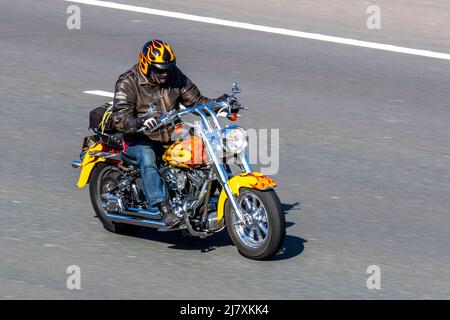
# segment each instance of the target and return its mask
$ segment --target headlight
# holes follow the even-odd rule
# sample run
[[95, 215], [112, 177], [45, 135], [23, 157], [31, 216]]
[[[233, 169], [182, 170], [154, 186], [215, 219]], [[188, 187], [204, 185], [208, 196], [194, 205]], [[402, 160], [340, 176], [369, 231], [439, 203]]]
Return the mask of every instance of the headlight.
[[236, 126], [230, 126], [223, 129], [222, 133], [224, 150], [228, 153], [238, 154], [244, 150], [247, 144], [246, 139], [246, 131], [244, 128]]

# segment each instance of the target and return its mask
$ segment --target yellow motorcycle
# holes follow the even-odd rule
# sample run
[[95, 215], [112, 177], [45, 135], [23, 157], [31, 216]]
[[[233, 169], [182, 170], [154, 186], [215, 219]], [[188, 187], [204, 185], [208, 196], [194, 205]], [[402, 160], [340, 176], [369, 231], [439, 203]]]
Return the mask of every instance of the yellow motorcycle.
[[[285, 220], [279, 199], [274, 189], [276, 185], [274, 180], [260, 173], [253, 172], [245, 154], [245, 150], [247, 142], [245, 129], [235, 125], [220, 126], [219, 117], [225, 117], [234, 121], [238, 117], [233, 111], [236, 106], [236, 96], [240, 91], [235, 82], [231, 93], [225, 102], [216, 102], [180, 110], [173, 110], [162, 116], [158, 125], [150, 131], [154, 131], [164, 126], [174, 126], [175, 130], [184, 129], [171, 145], [165, 149], [160, 160], [159, 171], [167, 191], [170, 204], [182, 223], [175, 228], [168, 229], [162, 219], [160, 212], [156, 209], [148, 207], [143, 190], [138, 163], [123, 151], [120, 134], [111, 135], [95, 130], [95, 134], [84, 138], [80, 159], [72, 162], [72, 167], [81, 169], [77, 186], [83, 189], [88, 183], [92, 205], [98, 217], [107, 230], [119, 233], [132, 226], [156, 228], [161, 231], [169, 231], [182, 230], [187, 234], [204, 238], [227, 228], [228, 234], [240, 253], [245, 257], [259, 260], [271, 258], [280, 250], [285, 237]], [[235, 176], [226, 160], [232, 158], [240, 172]], [[200, 116], [200, 121], [188, 122], [186, 119], [188, 115]], [[141, 133], [147, 129], [139, 129]]]

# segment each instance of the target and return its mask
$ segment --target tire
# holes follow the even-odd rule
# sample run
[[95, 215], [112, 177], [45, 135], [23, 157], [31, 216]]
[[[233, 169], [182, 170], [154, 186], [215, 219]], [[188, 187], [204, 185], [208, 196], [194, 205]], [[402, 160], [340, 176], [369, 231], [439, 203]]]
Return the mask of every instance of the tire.
[[[262, 191], [254, 189], [242, 188], [237, 201], [244, 212], [248, 212], [255, 217], [253, 226], [249, 227], [240, 224], [235, 226], [235, 223], [238, 219], [232, 206], [230, 201], [227, 200], [225, 204], [225, 220], [229, 236], [241, 255], [254, 260], [267, 260], [274, 256], [280, 249], [284, 241], [286, 232], [285, 221], [285, 216], [281, 211], [280, 202], [278, 197], [273, 189]], [[252, 211], [246, 203], [245, 198], [251, 199], [253, 196], [257, 199], [255, 203], [258, 209]], [[265, 219], [262, 219], [262, 209], [266, 212]], [[250, 235], [253, 227], [253, 237]], [[264, 237], [264, 228], [266, 232]], [[257, 229], [260, 229], [258, 234]]]
[[132, 233], [135, 229], [135, 226], [123, 224], [114, 223], [106, 214], [106, 212], [101, 205], [102, 201], [100, 195], [105, 191], [101, 191], [105, 186], [106, 180], [114, 184], [115, 176], [120, 175], [120, 171], [117, 167], [104, 163], [100, 163], [94, 168], [89, 180], [89, 190], [91, 202], [97, 217], [99, 218], [105, 229], [113, 233], [126, 234]]

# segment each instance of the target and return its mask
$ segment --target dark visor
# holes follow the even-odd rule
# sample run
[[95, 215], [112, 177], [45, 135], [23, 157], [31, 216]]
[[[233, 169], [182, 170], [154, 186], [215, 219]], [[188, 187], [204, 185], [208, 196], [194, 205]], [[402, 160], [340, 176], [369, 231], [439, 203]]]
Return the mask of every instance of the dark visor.
[[162, 70], [167, 71], [165, 70], [170, 70], [172, 68], [176, 65], [176, 61], [175, 60], [171, 62], [166, 64], [152, 64], [153, 67], [155, 67], [155, 69]]

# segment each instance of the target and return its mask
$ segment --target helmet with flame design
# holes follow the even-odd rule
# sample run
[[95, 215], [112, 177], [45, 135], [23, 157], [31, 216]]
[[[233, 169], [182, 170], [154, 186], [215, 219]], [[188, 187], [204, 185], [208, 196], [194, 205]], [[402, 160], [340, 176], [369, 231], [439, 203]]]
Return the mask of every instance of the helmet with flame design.
[[171, 46], [163, 41], [154, 39], [147, 42], [140, 51], [138, 68], [141, 74], [148, 78], [151, 81], [158, 83], [158, 84], [166, 82], [171, 71], [176, 66], [176, 59]]

